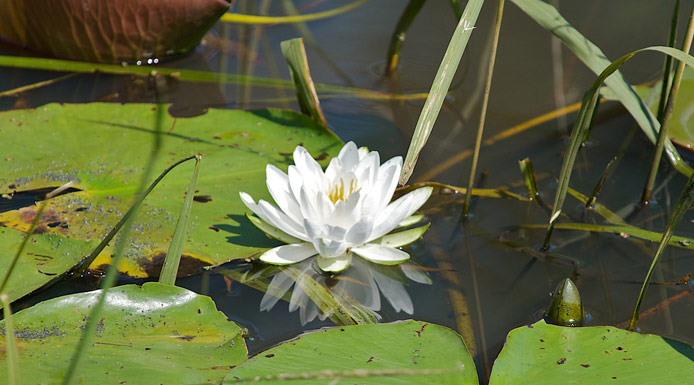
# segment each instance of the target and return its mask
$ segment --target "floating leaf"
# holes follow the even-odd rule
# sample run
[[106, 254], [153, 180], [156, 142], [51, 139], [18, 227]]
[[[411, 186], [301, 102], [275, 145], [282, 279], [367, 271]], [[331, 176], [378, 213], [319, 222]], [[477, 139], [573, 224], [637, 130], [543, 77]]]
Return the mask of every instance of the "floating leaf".
[[459, 335], [445, 327], [418, 321], [408, 321], [394, 324], [360, 325], [321, 330], [284, 343], [254, 357], [233, 369], [225, 379], [224, 384], [251, 381], [266, 384], [283, 384], [289, 379], [300, 380], [301, 385], [334, 383], [385, 384], [477, 384], [477, 375], [473, 361]]
[[[90, 349], [90, 354], [83, 367], [81, 383], [87, 384], [114, 383], [165, 383], [188, 384], [219, 383], [230, 366], [236, 365], [246, 359], [247, 352], [241, 329], [215, 308], [211, 299], [177, 287], [156, 283], [146, 283], [141, 287], [130, 285], [114, 288], [109, 291], [99, 326]], [[54, 383], [61, 378], [83, 330], [90, 307], [95, 304], [99, 291], [92, 291], [53, 299], [16, 313], [13, 320], [20, 343], [20, 366], [25, 379], [30, 377], [32, 383]], [[0, 358], [0, 378], [7, 378], [6, 358], [4, 354]], [[0, 347], [4, 352], [6, 347], [3, 337]]]
[[[101, 239], [129, 208], [150, 146], [154, 113], [151, 105], [143, 104], [124, 105], [95, 103], [80, 105], [48, 105], [35, 109], [0, 113], [0, 128], [4, 134], [3, 158], [9, 159], [0, 182], [0, 191], [25, 190], [62, 184], [65, 180], [74, 180], [81, 191], [60, 196], [50, 200], [40, 226], [45, 232], [77, 241]], [[155, 170], [163, 170], [177, 159], [196, 153], [203, 154], [206, 166], [201, 170], [193, 205], [187, 239], [184, 245], [179, 275], [195, 274], [202, 265], [216, 265], [235, 259], [249, 257], [276, 244], [253, 226], [244, 215], [248, 211], [239, 198], [238, 191], [243, 190], [259, 198], [271, 200], [265, 182], [265, 169], [268, 162], [286, 170], [296, 145], [301, 144], [324, 164], [342, 147], [341, 141], [327, 130], [318, 126], [307, 117], [291, 111], [271, 110], [247, 111], [210, 109], [206, 114], [193, 118], [165, 118], [164, 125], [168, 130], [163, 139], [162, 155], [155, 165]], [[157, 276], [173, 233], [177, 215], [192, 172], [192, 164], [173, 169], [145, 200], [137, 216], [126, 257], [120, 269], [134, 277]], [[35, 206], [0, 214], [0, 225], [22, 231], [28, 228]], [[111, 248], [106, 248], [95, 261], [92, 267], [110, 263]], [[0, 255], [0, 260], [8, 259], [12, 249], [4, 248]], [[0, 242], [6, 242], [9, 232], [0, 233]], [[54, 259], [63, 254], [45, 253]]]
[[543, 320], [530, 325], [512, 330], [507, 337], [506, 344], [494, 364], [490, 385], [535, 384], [570, 384], [574, 383], [591, 384], [681, 384], [694, 376], [694, 347], [659, 336], [630, 332], [610, 326], [582, 327], [564, 327], [546, 324]]
[[229, 4], [226, 0], [116, 0], [107, 1], [89, 0], [54, 0], [38, 6], [21, 0], [0, 0], [0, 35], [11, 41], [41, 53], [68, 59], [115, 63], [125, 60], [139, 60], [185, 53], [195, 47], [206, 32], [228, 8]]

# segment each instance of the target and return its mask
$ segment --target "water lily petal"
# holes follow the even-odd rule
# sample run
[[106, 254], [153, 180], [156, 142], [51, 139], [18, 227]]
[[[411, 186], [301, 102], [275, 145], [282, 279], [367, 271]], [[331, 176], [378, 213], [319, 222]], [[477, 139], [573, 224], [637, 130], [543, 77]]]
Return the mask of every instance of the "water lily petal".
[[352, 257], [351, 253], [345, 253], [345, 254], [332, 258], [327, 258], [320, 256], [317, 257], [318, 266], [321, 270], [326, 272], [337, 273], [342, 271], [348, 268], [352, 261]]
[[415, 265], [409, 263], [400, 265], [401, 269], [407, 278], [413, 281], [424, 284], [431, 285], [433, 282], [426, 271], [422, 269]]
[[430, 196], [433, 190], [431, 187], [424, 187], [411, 192], [391, 203], [375, 217], [374, 228], [370, 237], [369, 241], [380, 237], [388, 233], [394, 229], [406, 218], [410, 216], [424, 204]]
[[270, 311], [274, 306], [284, 295], [291, 287], [295, 282], [286, 274], [282, 272], [278, 272], [272, 279], [261, 301], [260, 306], [261, 311]]
[[361, 245], [365, 243], [368, 239], [371, 234], [373, 227], [373, 218], [370, 216], [364, 216], [355, 224], [348, 230], [345, 236], [345, 240], [351, 245]]
[[361, 205], [362, 201], [361, 197], [363, 192], [358, 191], [352, 194], [351, 194], [347, 201], [340, 201], [336, 202], [334, 211], [330, 219], [334, 224], [341, 226], [345, 228], [350, 228], [359, 220], [362, 215]]
[[260, 260], [266, 263], [278, 265], [284, 265], [296, 263], [317, 254], [317, 252], [313, 245], [309, 243], [301, 243], [297, 244], [292, 244], [279, 246], [269, 250], [260, 256]]
[[405, 261], [411, 258], [409, 254], [401, 250], [386, 246], [370, 243], [360, 246], [351, 248], [352, 252], [372, 262], [387, 265], [394, 265]]
[[[358, 149], [359, 159], [361, 160], [365, 158], [370, 152], [366, 146], [363, 146]], [[377, 154], [379, 153], [377, 152], [373, 152]]]
[[408, 314], [413, 314], [414, 308], [411, 298], [404, 287], [401, 283], [374, 270], [373, 273], [375, 279], [380, 289], [384, 296], [389, 302], [396, 312], [403, 311]]
[[378, 169], [376, 180], [372, 183], [372, 187], [362, 207], [363, 213], [377, 213], [383, 210], [387, 206], [393, 195], [401, 169], [402, 161], [402, 157], [397, 157], [388, 161]]
[[267, 181], [266, 182], [268, 189], [275, 202], [281, 210], [291, 217], [296, 222], [300, 223], [302, 218], [301, 212], [298, 201], [291, 192], [288, 176], [274, 165], [268, 164], [266, 168]]
[[341, 160], [344, 171], [351, 172], [356, 168], [359, 163], [359, 155], [358, 150], [354, 142], [350, 141], [351, 142], [346, 143], [340, 151], [337, 157]]
[[325, 177], [322, 168], [303, 146], [297, 146], [293, 154], [293, 158], [297, 169], [303, 177], [304, 185], [308, 182], [319, 184], [325, 182]]
[[331, 258], [336, 257], [343, 254], [347, 251], [347, 246], [345, 242], [337, 240], [333, 240], [325, 238], [320, 238], [313, 241], [313, 245], [320, 255], [324, 257]]
[[270, 204], [261, 200], [257, 205], [250, 195], [244, 192], [240, 192], [241, 199], [244, 204], [264, 221], [292, 236], [302, 239], [307, 240], [303, 227], [297, 224], [286, 215]]

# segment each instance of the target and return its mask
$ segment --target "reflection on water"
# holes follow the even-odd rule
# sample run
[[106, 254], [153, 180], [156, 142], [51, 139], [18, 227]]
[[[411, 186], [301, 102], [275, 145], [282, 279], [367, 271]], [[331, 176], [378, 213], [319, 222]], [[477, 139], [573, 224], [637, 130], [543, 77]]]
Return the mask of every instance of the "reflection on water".
[[[283, 266], [255, 265], [240, 275], [239, 282], [251, 286], [266, 286], [264, 295], [259, 305], [260, 311], [270, 311], [282, 298], [288, 302], [288, 312], [299, 310], [301, 324], [305, 325], [317, 318], [323, 320], [330, 318], [340, 322], [340, 315], [347, 314], [354, 318], [359, 317], [368, 317], [375, 321], [382, 319], [378, 312], [382, 309], [381, 294], [396, 312], [403, 312], [411, 316], [414, 312], [414, 304], [405, 287], [412, 281], [421, 284], [430, 285], [432, 281], [428, 274], [416, 265], [409, 263], [392, 266], [384, 266], [356, 258], [348, 269], [336, 275], [330, 275], [321, 272], [314, 257], [291, 266]], [[223, 268], [219, 271], [228, 276], [239, 276], [231, 269]], [[245, 269], [249, 266], [243, 266], [238, 269]]]

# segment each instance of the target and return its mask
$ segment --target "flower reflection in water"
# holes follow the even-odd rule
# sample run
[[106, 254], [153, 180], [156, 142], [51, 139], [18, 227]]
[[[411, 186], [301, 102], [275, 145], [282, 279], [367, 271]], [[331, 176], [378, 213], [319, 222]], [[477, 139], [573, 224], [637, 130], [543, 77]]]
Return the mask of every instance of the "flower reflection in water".
[[[355, 314], [366, 311], [373, 318], [380, 320], [380, 316], [377, 312], [382, 309], [381, 294], [397, 312], [402, 311], [411, 315], [414, 311], [413, 303], [405, 287], [410, 280], [423, 284], [431, 284], [431, 280], [427, 273], [416, 266], [408, 263], [394, 266], [384, 266], [356, 258], [348, 269], [337, 275], [327, 275], [321, 272], [315, 259], [309, 259], [288, 267], [268, 267], [262, 270], [270, 269], [279, 270], [272, 278], [260, 305], [261, 310], [271, 310], [281, 298], [286, 297], [290, 289], [294, 286], [289, 299], [289, 312], [299, 310], [302, 326], [318, 317], [322, 320], [335, 315], [336, 306], [330, 306], [329, 302], [336, 303], [348, 314]], [[330, 294], [335, 301], [316, 295], [316, 283]], [[252, 276], [257, 278], [265, 273], [258, 272]]]

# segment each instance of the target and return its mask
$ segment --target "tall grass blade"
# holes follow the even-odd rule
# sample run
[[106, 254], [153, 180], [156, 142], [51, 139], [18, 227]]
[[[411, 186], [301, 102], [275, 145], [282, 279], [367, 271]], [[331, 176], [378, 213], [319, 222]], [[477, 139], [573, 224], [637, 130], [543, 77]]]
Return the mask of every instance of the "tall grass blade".
[[671, 238], [675, 229], [687, 211], [694, 201], [694, 174], [689, 179], [680, 195], [666, 226], [657, 250], [655, 254], [644, 281], [636, 303], [632, 317], [629, 324], [628, 330], [635, 330], [637, 327], [641, 305], [654, 270]]
[[[477, 167], [486, 117], [493, 75], [496, 56], [501, 25], [503, 17], [504, 0], [498, 0], [497, 12], [495, 20], [493, 37], [487, 72], [487, 77], [486, 81], [478, 126], [473, 153], [472, 161], [467, 186], [468, 191], [472, 190]], [[463, 218], [467, 217], [469, 213], [470, 202], [471, 194], [466, 194], [462, 214]]]
[[[599, 48], [579, 32], [551, 5], [541, 0], [510, 0], [524, 12], [544, 28], [563, 41], [566, 47], [570, 50], [595, 74], [599, 74], [609, 66], [610, 62]], [[660, 124], [655, 117], [618, 71], [615, 75], [603, 80], [636, 121], [649, 139], [655, 143]], [[693, 170], [681, 157], [672, 143], [666, 139], [665, 149], [668, 159], [678, 171], [686, 176], [692, 175]]]
[[426, 0], [410, 0], [401, 15], [397, 23], [390, 40], [386, 57], [385, 74], [388, 75], [392, 73], [397, 67], [399, 62], [400, 54], [406, 35], [406, 33], [410, 26], [421, 9]]
[[159, 278], [159, 282], [171, 285], [175, 285], [176, 278], [186, 234], [192, 207], [193, 198], [198, 178], [201, 160], [201, 155], [195, 155], [195, 165], [192, 177], [184, 198], [184, 200], [177, 222], [174, 232]]
[[323, 19], [335, 16], [350, 11], [359, 7], [369, 0], [356, 0], [352, 2], [340, 7], [331, 10], [301, 15], [279, 16], [262, 16], [238, 14], [227, 12], [220, 19], [220, 21], [232, 23], [245, 24], [273, 24], [296, 23]]
[[291, 77], [295, 87], [299, 104], [302, 112], [307, 115], [313, 120], [322, 126], [327, 127], [327, 122], [321, 108], [314, 84], [310, 74], [305, 48], [301, 37], [281, 42], [281, 47], [282, 53], [289, 66]]
[[8, 372], [7, 385], [23, 385], [19, 363], [19, 354], [17, 346], [17, 341], [15, 337], [15, 331], [9, 297], [7, 294], [0, 292], [0, 300], [3, 306], [4, 322], [4, 335]]
[[418, 157], [431, 132], [444, 100], [473, 30], [484, 0], [469, 0], [454, 32], [432, 84], [429, 95], [426, 100], [417, 123], [404, 163], [399, 181], [403, 185], [408, 181], [412, 173]]
[[[664, 64], [662, 81], [660, 95], [657, 112], [657, 118], [660, 123], [662, 121], [664, 114], [671, 83], [672, 58], [666, 55]], [[670, 47], [675, 47], [679, 14], [680, 0], [676, 0], [671, 23], [667, 45]]]
[[[612, 63], [600, 74], [584, 97], [582, 105], [573, 128], [560, 173], [558, 185], [552, 212], [544, 242], [542, 248], [546, 250], [549, 246], [550, 239], [555, 222], [560, 216], [563, 204], [569, 184], [571, 174], [575, 160], [583, 138], [588, 127], [595, 107], [598, 99], [598, 92], [601, 85], [604, 82], [623, 65], [634, 56], [640, 53], [651, 51], [660, 52], [671, 56], [683, 62], [687, 65], [694, 68], [694, 57], [674, 48], [659, 46], [651, 46], [628, 53]], [[642, 105], [640, 98], [636, 97]]]
[[[118, 265], [124, 253], [126, 244], [132, 227], [132, 215], [123, 225], [121, 234], [115, 246], [111, 264], [108, 268], [102, 284], [102, 290], [88, 318], [85, 329], [74, 353], [69, 366], [63, 380], [63, 385], [69, 385], [75, 383], [79, 375], [82, 364], [88, 352], [91, 341], [100, 319], [100, 314], [105, 302], [105, 299], [109, 289], [115, 284], [118, 274]], [[161, 149], [162, 137], [162, 122], [165, 109], [163, 105], [158, 103], [156, 109], [156, 115], [154, 126], [154, 135], [151, 153], [144, 169], [136, 195], [137, 199], [143, 195], [145, 188], [152, 172], [155, 161]], [[154, 78], [156, 88], [159, 79]], [[158, 91], [157, 92], [157, 102], [159, 102]]]
[[462, 16], [463, 10], [460, 0], [450, 0], [451, 5], [454, 13], [456, 17], [456, 19], [458, 19]]
[[102, 251], [130, 218], [139, 208], [140, 205], [149, 194], [169, 172], [179, 165], [185, 162], [196, 158], [196, 155], [192, 155], [181, 159], [171, 165], [160, 174], [149, 186], [142, 194], [136, 196], [135, 200], [127, 212], [116, 224], [89, 255], [85, 259], [81, 261], [73, 271], [74, 274], [83, 274]]
[[541, 193], [540, 193], [537, 185], [532, 163], [529, 158], [525, 158], [521, 160], [520, 159], [519, 164], [524, 182], [529, 199], [534, 200], [541, 199]]
[[[680, 84], [684, 73], [685, 63], [680, 61], [676, 67], [669, 93], [665, 109], [660, 122], [661, 126], [653, 153], [649, 172], [642, 196], [641, 201], [642, 205], [646, 205], [650, 201], [653, 188], [659, 167], [667, 134]], [[693, 6], [688, 23], [682, 51], [688, 53], [690, 50], [694, 36], [694, 8]], [[667, 82], [663, 82], [663, 89], [665, 89]]]

